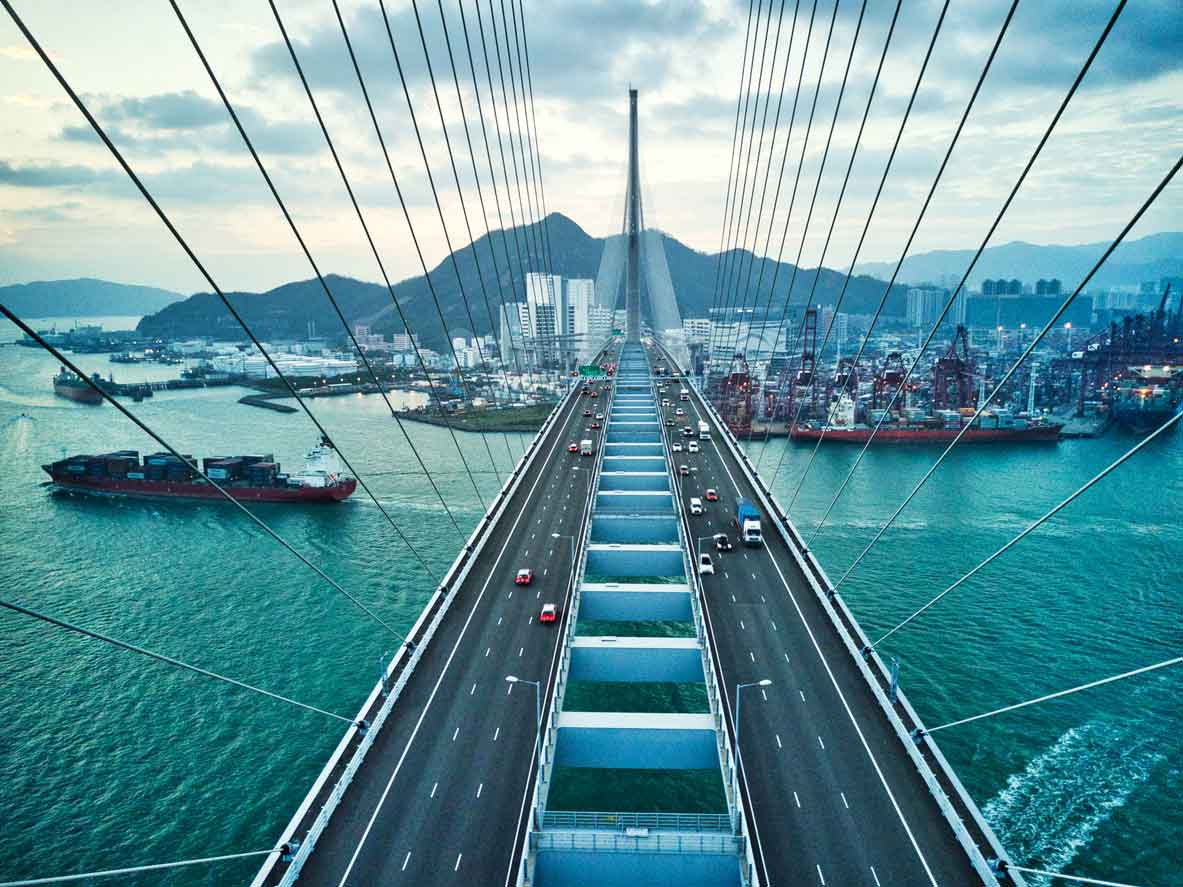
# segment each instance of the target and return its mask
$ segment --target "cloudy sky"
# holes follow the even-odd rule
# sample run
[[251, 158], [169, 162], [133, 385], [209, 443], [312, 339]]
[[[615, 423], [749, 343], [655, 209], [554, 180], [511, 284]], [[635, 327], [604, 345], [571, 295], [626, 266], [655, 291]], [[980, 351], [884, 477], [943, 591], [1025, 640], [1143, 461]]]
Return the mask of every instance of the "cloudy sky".
[[[628, 86], [640, 89], [641, 145], [647, 220], [696, 248], [713, 253], [719, 246], [749, 13], [749, 0], [523, 0], [546, 204], [600, 236], [620, 226], [625, 174]], [[19, 13], [224, 289], [262, 289], [311, 273], [168, 2], [119, 0], [113, 3], [13, 0]], [[0, 283], [87, 275], [193, 292], [206, 285], [8, 17], [0, 15]], [[1183, 151], [1183, 21], [1178, 0], [1130, 0], [992, 242], [1083, 243], [1114, 236]], [[755, 0], [756, 73], [746, 90], [757, 135], [745, 155], [757, 207], [771, 159], [763, 220], [752, 220], [747, 242], [763, 252], [790, 119], [793, 123], [779, 202], [771, 222], [771, 252], [778, 253], [799, 166], [800, 176], [784, 249], [785, 259], [817, 264], [896, 4], [870, 0], [856, 41], [860, 1], [811, 0]], [[976, 247], [1113, 11], [1114, 0], [1022, 0], [912, 250]], [[177, 0], [322, 268], [373, 281], [379, 272], [267, 3]], [[952, 0], [860, 261], [896, 259], [1009, 7], [1009, 0]], [[419, 274], [418, 262], [330, 0], [275, 0], [392, 279]], [[498, 225], [459, 9], [469, 29], [504, 218], [521, 215], [493, 34], [506, 52], [501, 0], [468, 1], [441, 2], [461, 81], [458, 101], [437, 3], [417, 1], [471, 223], [478, 237], [484, 230], [461, 114], [471, 127], [490, 224]], [[940, 0], [904, 0], [825, 264], [843, 269], [848, 265], [942, 6]], [[431, 266], [447, 255], [446, 244], [377, 0], [337, 0], [420, 242]], [[385, 4], [453, 246], [469, 241], [413, 9], [401, 0]], [[1172, 184], [1131, 236], [1183, 228], [1183, 179]], [[478, 26], [485, 29], [512, 190], [505, 189]], [[850, 74], [808, 230], [805, 221], [848, 58]], [[774, 140], [773, 127], [782, 78], [788, 84]], [[519, 118], [512, 91], [507, 106], [515, 137]], [[805, 132], [816, 92], [817, 106], [808, 140]], [[790, 114], [804, 60], [796, 116]]]

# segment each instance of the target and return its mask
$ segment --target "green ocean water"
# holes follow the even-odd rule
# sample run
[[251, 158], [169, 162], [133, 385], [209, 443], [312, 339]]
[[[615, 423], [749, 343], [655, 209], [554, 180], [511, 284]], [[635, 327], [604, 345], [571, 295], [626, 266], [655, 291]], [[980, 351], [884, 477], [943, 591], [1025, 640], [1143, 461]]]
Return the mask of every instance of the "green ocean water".
[[[340, 723], [234, 690], [7, 612], [0, 612], [0, 881], [270, 847], [340, 737]], [[53, 361], [35, 349], [0, 346], [0, 591], [13, 600], [345, 715], [355, 713], [394, 642], [371, 620], [225, 505], [98, 501], [47, 495], [39, 465], [68, 453], [157, 447], [110, 406], [83, 407], [52, 396]], [[1183, 647], [1180, 495], [1183, 491], [1183, 435], [1156, 443], [885, 645], [902, 663], [903, 686], [928, 723], [936, 724], [1176, 655]], [[1146, 886], [1183, 884], [1183, 706], [1179, 673], [1166, 672], [944, 732], [939, 743], [1017, 860]], [[1135, 442], [1113, 435], [1051, 447], [968, 447], [955, 452], [842, 588], [870, 634], [895, 624]], [[392, 625], [409, 626], [433, 584], [361, 491], [338, 508], [259, 507], [260, 516]], [[452, 561], [459, 541], [380, 398], [359, 396], [313, 401], [313, 409], [422, 555], [440, 572]], [[294, 468], [316, 436], [303, 414], [281, 415], [236, 404], [238, 388], [160, 394], [133, 409], [185, 452], [201, 455], [264, 451]], [[897, 448], [871, 451], [813, 547], [836, 580], [940, 451]], [[446, 428], [406, 424], [466, 534], [483, 511]], [[808, 535], [858, 449], [823, 448], [792, 510]], [[462, 436], [461, 445], [486, 498], [526, 443], [521, 435]], [[202, 885], [246, 882], [256, 867], [247, 861], [118, 881], [128, 885]], [[763, 475], [785, 454], [774, 485], [783, 503], [791, 499], [810, 449], [774, 442], [763, 455]], [[174, 376], [176, 367], [110, 365], [105, 355], [82, 355], [80, 364], [126, 380]], [[687, 688], [664, 686], [650, 690], [665, 707], [695, 710], [702, 701]], [[619, 687], [574, 687], [571, 702], [591, 708], [608, 705]], [[596, 807], [595, 785], [570, 783], [568, 796]], [[645, 782], [675, 807], [687, 787]], [[628, 706], [645, 705], [634, 688]], [[5, 324], [0, 342], [16, 337]]]

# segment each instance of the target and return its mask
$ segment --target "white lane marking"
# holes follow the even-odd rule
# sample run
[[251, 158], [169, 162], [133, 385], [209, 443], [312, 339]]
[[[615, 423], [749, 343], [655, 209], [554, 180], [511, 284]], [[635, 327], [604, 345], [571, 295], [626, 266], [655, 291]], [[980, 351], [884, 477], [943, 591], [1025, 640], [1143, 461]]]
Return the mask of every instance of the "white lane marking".
[[820, 881], [823, 887], [826, 883], [824, 876], [821, 869], [820, 864], [817, 864], [816, 866]]
[[799, 690], [799, 692], [802, 702], [806, 701], [805, 700], [805, 696], [802, 690]]
[[514, 684], [510, 683], [507, 688], [507, 695], [511, 695]]
[[751, 660], [754, 664], [755, 660], [754, 653], [751, 651], [749, 651], [749, 655], [751, 659]]
[[458, 854], [456, 862], [454, 866], [454, 871], [457, 871], [459, 867], [462, 856], [462, 853]]
[[849, 804], [843, 792], [840, 792], [840, 795], [843, 802], [845, 808], [849, 810]]
[[412, 852], [408, 851], [404, 859], [401, 869], [403, 871], [405, 871], [409, 862]]
[[[885, 776], [862, 731], [808, 623], [800, 606], [775, 557], [765, 547], [764, 552], [769, 552], [769, 558], [781, 581], [818, 656], [867, 755], [871, 762], [897, 816], [904, 829], [925, 872], [932, 887], [940, 887], [887, 781]], [[717, 447], [712, 440], [721, 462], [735, 489], [737, 496], [741, 495], [735, 479]]]
[[479, 799], [483, 790], [483, 783], [480, 783], [476, 792], [476, 797]]
[[767, 701], [768, 699], [766, 691], [762, 689], [761, 692], [764, 701]]
[[[505, 552], [503, 547], [494, 562], [477, 598], [469, 612], [463, 626], [405, 746], [393, 770], [337, 887], [345, 887], [350, 874], [399, 772], [420, 729], [435, 697], [473, 619]], [[507, 538], [512, 538], [543, 476], [541, 471], [526, 496], [525, 505], [511, 527]], [[551, 460], [561, 438], [557, 435], [543, 463], [543, 468]]]
[[459, 730], [458, 726], [454, 732], [452, 739], [454, 743], [458, 735]]
[[798, 795], [796, 791], [793, 792], [793, 793], [796, 804], [798, 808], [801, 808], [801, 803], [799, 799]]
[[819, 745], [822, 750], [824, 750], [825, 749], [824, 742], [821, 736], [820, 735], [816, 738], [818, 738]]
[[524, 647], [521, 647], [519, 650], [519, 657], [522, 657], [524, 651]]
[[776, 625], [775, 621], [770, 620], [771, 626], [774, 631], [778, 631], [777, 625]]
[[540, 599], [541, 595], [541, 590], [539, 590], [536, 595], [536, 599]]
[[755, 573], [752, 573], [752, 579], [756, 581], [757, 577]]
[[499, 736], [500, 729], [501, 728], [497, 727], [494, 734], [493, 739], [492, 741], [496, 742], [498, 740]]
[[743, 620], [740, 620], [740, 624], [741, 630], [746, 630], [746, 628]]
[[871, 866], [870, 869], [874, 879], [877, 887], [881, 887], [881, 883], [875, 870], [874, 866]]
[[533, 617], [531, 615], [528, 620], [528, 624], [532, 624]]
[[548, 573], [548, 568], [544, 569], [544, 575], [545, 577]]
[[767, 603], [765, 596], [762, 594], [760, 595], [762, 602], [763, 603]]
[[487, 648], [485, 656], [486, 658], [490, 655], [491, 649], [491, 647], [490, 647], [488, 648]]
[[737, 603], [737, 600], [734, 594], [731, 594], [731, 596], [733, 603]]
[[776, 740], [778, 747], [778, 749], [783, 749], [783, 745], [781, 739], [777, 733], [776, 735]]
[[513, 592], [512, 590], [507, 593], [507, 599], [511, 599], [513, 594]]
[[470, 696], [474, 695], [477, 684], [474, 682], [470, 691]]
[[431, 798], [435, 798], [434, 797], [438, 788], [438, 781], [433, 784], [430, 795]]

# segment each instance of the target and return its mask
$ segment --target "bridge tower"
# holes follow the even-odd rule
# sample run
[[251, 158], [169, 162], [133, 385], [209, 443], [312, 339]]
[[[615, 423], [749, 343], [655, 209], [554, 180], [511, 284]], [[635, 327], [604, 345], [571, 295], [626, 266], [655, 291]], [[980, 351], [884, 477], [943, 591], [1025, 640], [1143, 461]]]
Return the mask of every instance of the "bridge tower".
[[638, 93], [636, 89], [629, 89], [630, 110], [629, 123], [629, 165], [626, 204], [627, 263], [626, 270], [626, 342], [640, 342], [640, 306], [639, 273], [641, 216], [641, 204], [638, 159], [637, 105]]

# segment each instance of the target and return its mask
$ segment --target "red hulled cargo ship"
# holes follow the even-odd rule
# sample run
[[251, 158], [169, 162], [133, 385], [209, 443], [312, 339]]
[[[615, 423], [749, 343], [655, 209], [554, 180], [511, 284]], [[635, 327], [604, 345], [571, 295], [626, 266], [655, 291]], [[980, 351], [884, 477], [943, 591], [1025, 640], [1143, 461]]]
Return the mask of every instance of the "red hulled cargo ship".
[[[73, 401], [90, 405], [97, 405], [103, 402], [102, 394], [83, 379], [63, 366], [58, 375], [53, 378], [54, 391], [56, 395]], [[98, 379], [97, 372], [92, 378]]]
[[342, 501], [354, 493], [357, 479], [343, 473], [339, 457], [327, 440], [323, 440], [307, 454], [303, 469], [297, 474], [284, 474], [272, 455], [204, 458], [201, 473], [190, 455], [179, 458], [169, 453], [146, 454], [141, 462], [138, 451], [125, 450], [99, 455], [76, 455], [42, 467], [50, 475], [53, 491], [153, 499], [223, 499], [211, 480], [237, 500], [247, 502], [323, 503]]

